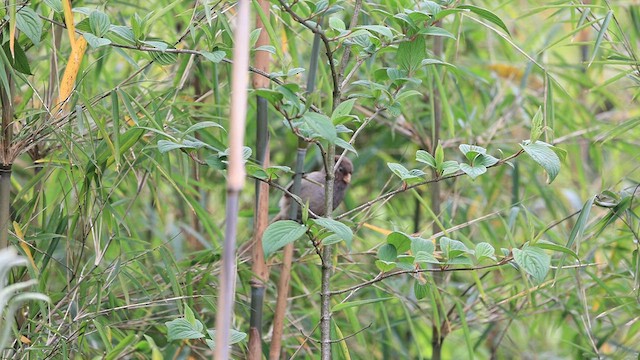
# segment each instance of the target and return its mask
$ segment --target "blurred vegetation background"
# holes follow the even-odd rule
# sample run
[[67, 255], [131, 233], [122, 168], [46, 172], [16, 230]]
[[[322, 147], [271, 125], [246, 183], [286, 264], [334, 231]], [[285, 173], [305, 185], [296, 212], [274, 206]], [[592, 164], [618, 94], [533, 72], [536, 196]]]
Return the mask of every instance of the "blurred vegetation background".
[[[261, 51], [271, 53], [269, 90], [259, 93], [269, 100], [270, 165], [294, 167], [298, 138], [290, 125], [292, 108], [331, 116], [335, 86], [324, 46], [329, 46], [336, 67], [349, 48], [340, 84], [341, 101], [354, 100], [349, 115], [335, 120], [342, 145], [354, 138], [349, 154], [355, 169], [345, 201], [333, 214], [355, 234], [349, 247], [344, 241], [334, 245], [333, 298], [333, 357], [389, 359], [458, 359], [637, 358], [640, 351], [640, 312], [638, 186], [640, 109], [638, 105], [640, 6], [634, 2], [578, 1], [443, 2], [395, 0], [274, 2], [268, 2], [268, 45], [255, 46], [260, 30], [251, 33], [252, 56]], [[72, 15], [67, 1], [7, 1], [2, 11], [2, 131], [0, 145], [0, 230], [28, 261], [28, 266], [11, 269], [11, 281], [39, 280], [30, 290], [49, 296], [50, 302], [28, 302], [10, 316], [12, 337], [2, 354], [5, 359], [87, 358], [182, 359], [211, 357], [217, 305], [221, 247], [224, 234], [232, 37], [236, 20], [236, 2], [155, 0], [146, 2], [74, 1]], [[321, 269], [316, 247], [306, 238], [296, 241], [281, 358], [317, 358], [319, 353]], [[474, 179], [456, 167], [448, 178], [415, 159], [418, 149], [434, 155], [439, 142], [445, 161], [469, 162], [458, 146], [476, 144], [498, 160], [514, 155], [507, 165], [502, 161]], [[233, 358], [247, 358], [252, 273], [247, 255], [238, 260]], [[273, 167], [266, 178], [256, 169], [256, 92], [251, 92], [248, 106], [246, 148], [248, 173], [286, 187], [292, 172]], [[268, 354], [281, 256], [278, 252], [266, 259], [271, 268], [266, 288], [262, 334], [264, 355]], [[419, 264], [413, 251], [394, 245], [395, 256], [387, 254], [393, 231], [435, 241], [434, 261]], [[251, 241], [256, 205], [254, 186], [248, 181], [240, 199], [239, 245]], [[536, 139], [555, 146], [561, 166], [558, 177], [548, 176], [555, 160], [531, 158], [520, 149]], [[326, 43], [321, 44], [314, 92], [306, 92], [316, 22], [321, 25]], [[464, 244], [463, 255], [448, 256], [439, 237], [445, 235]], [[321, 168], [321, 151], [310, 144], [304, 171]], [[400, 179], [387, 164], [423, 171]], [[489, 243], [496, 255], [479, 259], [477, 243]], [[281, 191], [271, 188], [270, 213], [276, 215]], [[537, 257], [514, 259], [519, 250], [534, 247]], [[190, 331], [170, 333], [182, 318]], [[380, 276], [415, 268], [429, 271]], [[396, 189], [398, 193], [383, 199], [379, 196]], [[417, 181], [437, 181], [413, 187]]]

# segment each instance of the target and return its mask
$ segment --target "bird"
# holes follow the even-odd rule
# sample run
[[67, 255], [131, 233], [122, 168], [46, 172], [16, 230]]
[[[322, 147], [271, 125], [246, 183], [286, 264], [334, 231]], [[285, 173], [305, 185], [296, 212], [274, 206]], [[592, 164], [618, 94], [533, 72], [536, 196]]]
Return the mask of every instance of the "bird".
[[[304, 204], [308, 204], [309, 210], [314, 214], [321, 217], [326, 215], [325, 200], [325, 190], [326, 172], [323, 167], [321, 170], [309, 173], [303, 176], [299, 196]], [[347, 157], [343, 157], [335, 170], [335, 174], [333, 194], [333, 207], [336, 208], [343, 200], [347, 189], [350, 183], [353, 172], [353, 164]], [[280, 211], [272, 222], [289, 218], [289, 210], [292, 199], [288, 194], [284, 194], [279, 203]], [[302, 216], [302, 211], [299, 207], [296, 219], [300, 220]], [[337, 164], [340, 156], [336, 155], [335, 160]], [[292, 184], [287, 189], [292, 191]]]

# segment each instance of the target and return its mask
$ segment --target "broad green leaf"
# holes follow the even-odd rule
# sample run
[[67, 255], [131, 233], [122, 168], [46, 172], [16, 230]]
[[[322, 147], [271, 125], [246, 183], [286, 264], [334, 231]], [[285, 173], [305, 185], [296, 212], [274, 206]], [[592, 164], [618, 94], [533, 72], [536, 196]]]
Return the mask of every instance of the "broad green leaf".
[[475, 256], [478, 261], [482, 260], [483, 258], [487, 258], [491, 259], [495, 261], [496, 260], [494, 247], [488, 243], [484, 242], [483, 242], [476, 244], [475, 251]]
[[326, 218], [318, 218], [313, 220], [314, 223], [332, 232], [349, 245], [351, 244], [353, 237], [353, 233], [351, 229], [346, 225], [338, 221], [332, 219]]
[[317, 113], [309, 111], [305, 113], [303, 117], [307, 125], [311, 128], [322, 138], [334, 144], [338, 138], [337, 133], [335, 127], [327, 116]]
[[264, 253], [266, 258], [284, 246], [297, 240], [303, 236], [308, 229], [306, 226], [291, 220], [284, 220], [280, 221], [277, 221], [268, 226], [263, 235], [263, 239], [262, 240]]
[[424, 35], [431, 36], [435, 36], [448, 37], [452, 39], [456, 40], [456, 37], [454, 35], [440, 27], [433, 26], [429, 26], [431, 27], [424, 28], [419, 31], [419, 34]]
[[193, 145], [194, 144], [184, 143], [178, 143], [167, 140], [159, 140], [157, 144], [158, 150], [162, 153], [166, 153], [166, 152], [178, 149], [195, 149], [198, 148]]
[[444, 257], [448, 259], [452, 259], [459, 256], [470, 252], [470, 251], [465, 244], [457, 240], [454, 240], [444, 236], [439, 239], [440, 249], [443, 253]]
[[116, 35], [130, 44], [135, 44], [135, 39], [134, 34], [131, 28], [126, 26], [115, 25], [111, 25], [110, 28], [110, 32]]
[[412, 237], [411, 240], [411, 251], [414, 255], [418, 253], [419, 251], [423, 251], [429, 253], [429, 254], [433, 254], [435, 250], [435, 246], [433, 242], [430, 240], [425, 239], [416, 237]]
[[426, 57], [426, 45], [424, 37], [416, 37], [413, 41], [400, 43], [396, 55], [396, 61], [401, 70], [405, 70], [411, 76], [421, 65], [422, 60]]
[[380, 34], [386, 37], [388, 41], [393, 40], [394, 36], [391, 29], [388, 27], [380, 25], [363, 25], [358, 27], [358, 29], [363, 29]]
[[387, 272], [393, 270], [397, 266], [395, 262], [389, 262], [382, 260], [376, 260], [375, 263], [376, 267], [381, 271], [383, 272]]
[[431, 167], [434, 168], [436, 167], [436, 163], [435, 159], [431, 154], [426, 151], [422, 150], [418, 150], [416, 153], [416, 161], [426, 164]]
[[459, 171], [460, 169], [460, 165], [458, 162], [451, 160], [447, 161], [446, 161], [441, 165], [442, 167], [441, 176], [447, 176], [455, 173]]
[[141, 43], [157, 49], [163, 52], [167, 50], [169, 48], [169, 44], [166, 43], [162, 41], [141, 41]]
[[196, 324], [191, 324], [187, 319], [183, 318], [179, 318], [165, 323], [168, 330], [167, 335], [168, 341], [190, 339], [198, 339], [206, 336], [202, 333], [204, 327], [200, 321], [196, 320]]
[[399, 177], [404, 181], [412, 179], [416, 179], [420, 178], [426, 174], [418, 169], [414, 169], [410, 170], [406, 169], [403, 165], [396, 163], [387, 163], [387, 165], [391, 171]]
[[15, 42], [14, 53], [14, 57], [11, 56], [11, 53], [9, 47], [11, 43], [7, 42], [3, 45], [3, 49], [9, 62], [14, 69], [19, 72], [28, 75], [32, 75], [31, 70], [28, 59], [22, 47], [19, 42]]
[[343, 116], [348, 115], [351, 113], [353, 107], [356, 100], [357, 99], [350, 99], [340, 103], [333, 112], [331, 116], [331, 120], [335, 123], [336, 119], [337, 119]]
[[[247, 334], [243, 332], [238, 331], [234, 329], [230, 329], [229, 338], [229, 344], [232, 345], [241, 342], [247, 338]], [[216, 329], [207, 329], [207, 333], [210, 339], [207, 339], [208, 346], [212, 349], [215, 349]]]
[[560, 170], [560, 160], [557, 154], [552, 150], [552, 146], [542, 142], [538, 141], [534, 143], [526, 142], [520, 145], [524, 151], [546, 171], [548, 176], [547, 181], [550, 184], [557, 176]]
[[434, 254], [429, 252], [423, 251], [418, 251], [415, 255], [414, 262], [417, 263], [425, 263], [440, 264], [440, 262], [435, 258]]
[[423, 284], [421, 283], [417, 280], [415, 280], [414, 285], [414, 293], [416, 297], [416, 299], [420, 300], [428, 296], [429, 295], [429, 291], [428, 284]]
[[225, 57], [227, 52], [218, 50], [219, 51], [209, 52], [204, 51], [200, 52], [202, 56], [206, 58], [208, 60], [214, 63], [220, 63]]
[[101, 38], [94, 35], [90, 33], [82, 33], [83, 36], [91, 48], [97, 48], [111, 44], [111, 40], [105, 38]]
[[550, 268], [550, 256], [545, 253], [541, 248], [526, 245], [521, 249], [514, 248], [512, 251], [515, 262], [528, 274], [531, 275], [538, 284], [542, 282], [546, 276]]
[[459, 168], [473, 179], [475, 180], [477, 177], [487, 172], [487, 168], [484, 165], [472, 166], [466, 163], [459, 163]]
[[36, 12], [28, 6], [23, 6], [16, 14], [16, 27], [28, 37], [35, 46], [39, 45], [42, 34], [43, 25], [42, 21]]
[[329, 24], [330, 28], [331, 28], [338, 31], [342, 31], [346, 30], [346, 26], [345, 24], [340, 18], [331, 16], [329, 19]]
[[412, 239], [407, 235], [403, 233], [399, 232], [392, 232], [387, 236], [386, 241], [389, 244], [393, 245], [397, 251], [398, 255], [404, 253], [411, 249]]
[[61, 13], [63, 12], [63, 8], [61, 0], [44, 0], [44, 1], [51, 9], [57, 13]]
[[398, 253], [396, 247], [391, 244], [383, 244], [378, 250], [378, 251], [377, 255], [378, 259], [388, 262], [392, 262], [396, 260]]
[[158, 63], [160, 65], [170, 65], [174, 64], [177, 60], [177, 54], [163, 51], [161, 52], [154, 51], [150, 51], [149, 53], [154, 62]]
[[90, 28], [92, 33], [98, 37], [102, 37], [109, 31], [111, 23], [106, 13], [96, 10], [90, 14], [89, 19]]

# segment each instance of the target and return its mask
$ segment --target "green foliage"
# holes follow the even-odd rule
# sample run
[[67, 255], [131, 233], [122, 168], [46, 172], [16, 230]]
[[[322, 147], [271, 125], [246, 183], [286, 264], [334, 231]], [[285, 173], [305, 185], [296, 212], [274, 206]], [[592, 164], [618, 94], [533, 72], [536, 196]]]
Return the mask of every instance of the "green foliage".
[[[335, 247], [331, 282], [335, 357], [424, 359], [432, 356], [433, 336], [443, 336], [442, 358], [516, 358], [527, 352], [555, 358], [635, 358], [640, 350], [637, 290], [639, 277], [637, 160], [639, 6], [627, 3], [511, 2], [502, 3], [367, 1], [356, 17], [353, 2], [284, 1], [303, 23], [278, 2], [269, 3], [270, 21], [255, 2], [255, 14], [268, 24], [251, 34], [252, 53], [269, 52], [274, 60], [267, 71], [269, 87], [251, 91], [244, 159], [248, 175], [284, 187], [289, 182], [299, 141], [309, 146], [305, 172], [316, 170], [331, 143], [346, 151], [356, 167], [344, 203], [331, 216], [297, 222], [280, 220], [268, 226], [261, 243], [273, 271], [265, 287], [265, 330], [272, 324], [279, 249], [292, 242], [296, 248], [287, 320], [282, 357], [317, 357], [316, 342], [300, 340], [300, 333], [319, 339], [321, 268], [317, 253], [327, 246]], [[59, 106], [58, 91], [71, 51], [61, 0], [6, 4], [1, 60], [0, 87], [15, 81], [10, 144], [0, 154], [13, 154], [10, 197], [11, 223], [0, 225], [13, 243], [22, 245], [24, 269], [12, 268], [2, 305], [22, 319], [11, 327], [0, 325], [7, 334], [23, 336], [22, 341], [6, 342], [11, 358], [151, 358], [210, 357], [213, 348], [221, 242], [224, 233], [232, 50], [236, 19], [235, 3], [156, 1], [140, 4], [116, 3], [73, 5], [77, 31], [89, 44], [68, 101]], [[244, 336], [249, 332], [249, 282], [253, 275], [243, 253], [239, 260], [233, 358], [247, 358]], [[262, 169], [255, 157], [256, 97], [269, 102], [270, 165]], [[249, 183], [241, 193], [238, 243], [252, 239], [255, 193]], [[314, 91], [307, 90], [315, 24], [323, 34]], [[55, 300], [50, 308], [40, 301], [22, 306], [22, 299], [43, 299], [43, 293]], [[272, 187], [270, 205], [274, 215], [281, 192]], [[270, 45], [256, 47], [259, 34], [267, 34]]]

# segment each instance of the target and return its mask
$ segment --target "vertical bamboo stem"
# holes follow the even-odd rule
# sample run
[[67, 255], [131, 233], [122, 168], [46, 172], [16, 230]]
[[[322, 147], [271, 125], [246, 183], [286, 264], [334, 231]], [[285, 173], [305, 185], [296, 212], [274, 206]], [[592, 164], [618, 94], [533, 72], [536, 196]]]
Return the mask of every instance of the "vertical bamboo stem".
[[[264, 284], [268, 279], [269, 275], [268, 268], [265, 262], [262, 244], [262, 236], [268, 224], [269, 196], [269, 189], [268, 184], [257, 180], [255, 185], [256, 195], [256, 206], [253, 236], [255, 240], [252, 249], [252, 271], [254, 275], [250, 281], [251, 289], [251, 309], [249, 339], [249, 360], [258, 360], [262, 358], [262, 318], [265, 288]], [[257, 123], [256, 153], [258, 163], [265, 167], [269, 166], [268, 102], [264, 98], [257, 96]], [[265, 72], [269, 72], [270, 54], [266, 51], [256, 51], [254, 67]], [[256, 16], [256, 28], [262, 30], [256, 44], [257, 48], [269, 44], [269, 39], [260, 16]], [[269, 79], [254, 73], [253, 80], [253, 87], [257, 89], [269, 87]], [[265, 0], [258, 0], [259, 5], [267, 21], [270, 17], [269, 2]]]
[[235, 280], [235, 260], [239, 194], [245, 183], [245, 173], [242, 154], [247, 106], [247, 89], [249, 82], [248, 68], [249, 64], [249, 0], [238, 0], [237, 26], [234, 36], [234, 41], [231, 94], [230, 132], [230, 151], [227, 184], [227, 199], [226, 206], [227, 224], [223, 249], [218, 308], [216, 323], [216, 345], [215, 358], [219, 360], [225, 360], [229, 358], [230, 350], [229, 346], [231, 322], [233, 315], [233, 311]]

